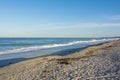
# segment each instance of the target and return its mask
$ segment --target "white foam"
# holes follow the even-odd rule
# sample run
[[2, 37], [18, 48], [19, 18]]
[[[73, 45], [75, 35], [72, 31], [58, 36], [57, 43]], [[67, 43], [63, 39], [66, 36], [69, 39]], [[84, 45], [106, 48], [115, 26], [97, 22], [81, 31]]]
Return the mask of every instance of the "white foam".
[[0, 51], [0, 54], [7, 54], [11, 53], [24, 52], [36, 50], [41, 49], [45, 49], [58, 47], [71, 46], [71, 45], [82, 44], [87, 43], [85, 44], [89, 43], [93, 44], [94, 43], [101, 43], [115, 40], [118, 40], [118, 38], [115, 38], [111, 39], [101, 39], [97, 40], [95, 39], [83, 41], [76, 41], [62, 44], [56, 44], [48, 45], [38, 46], [26, 47], [15, 49], [8, 50]]

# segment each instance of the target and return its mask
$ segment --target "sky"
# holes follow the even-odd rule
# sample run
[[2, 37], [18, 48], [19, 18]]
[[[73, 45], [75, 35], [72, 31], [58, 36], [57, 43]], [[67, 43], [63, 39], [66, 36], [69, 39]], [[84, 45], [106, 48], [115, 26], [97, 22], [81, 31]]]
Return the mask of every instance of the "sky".
[[113, 37], [120, 36], [120, 0], [0, 0], [0, 37]]

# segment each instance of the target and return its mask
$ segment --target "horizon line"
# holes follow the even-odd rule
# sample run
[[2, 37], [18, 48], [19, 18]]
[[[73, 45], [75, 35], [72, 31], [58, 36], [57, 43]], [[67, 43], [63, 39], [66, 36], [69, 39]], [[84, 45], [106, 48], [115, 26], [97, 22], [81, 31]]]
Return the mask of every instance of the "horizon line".
[[114, 37], [0, 37], [1, 38], [120, 38], [120, 36], [116, 36]]

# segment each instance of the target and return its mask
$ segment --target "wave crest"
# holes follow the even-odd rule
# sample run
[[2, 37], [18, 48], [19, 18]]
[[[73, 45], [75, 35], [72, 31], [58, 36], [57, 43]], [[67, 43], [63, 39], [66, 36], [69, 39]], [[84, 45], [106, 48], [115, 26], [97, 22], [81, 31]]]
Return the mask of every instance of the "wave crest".
[[[46, 49], [50, 48], [61, 47], [74, 45], [78, 44], [82, 44], [86, 43], [84, 44], [91, 43], [101, 43], [115, 40], [118, 40], [118, 38], [114, 38], [116, 39], [97, 39], [99, 40], [95, 39], [83, 41], [75, 41], [67, 43], [61, 44], [56, 44], [48, 45], [38, 46], [26, 47], [15, 49], [8, 50], [0, 51], [0, 54], [7, 54], [11, 53], [24, 52], [36, 50], [41, 49]], [[87, 46], [88, 46], [88, 45], [87, 44]]]

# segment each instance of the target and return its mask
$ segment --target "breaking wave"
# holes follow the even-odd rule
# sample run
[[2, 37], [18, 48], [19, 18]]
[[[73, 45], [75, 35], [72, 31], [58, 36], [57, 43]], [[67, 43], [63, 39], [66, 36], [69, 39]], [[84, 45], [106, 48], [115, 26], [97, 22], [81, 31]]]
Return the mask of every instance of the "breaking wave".
[[114, 38], [112, 39], [96, 39], [81, 41], [75, 41], [67, 43], [61, 44], [54, 44], [48, 45], [36, 46], [26, 47], [14, 49], [6, 50], [0, 51], [0, 54], [6, 54], [13, 53], [24, 52], [36, 50], [43, 49], [47, 49], [51, 48], [60, 47], [70, 46], [78, 44], [85, 44], [83, 43], [88, 44], [88, 45], [85, 46], [87, 46], [90, 44], [89, 43], [93, 44], [98, 43], [102, 43], [111, 41], [118, 40], [118, 38]]

